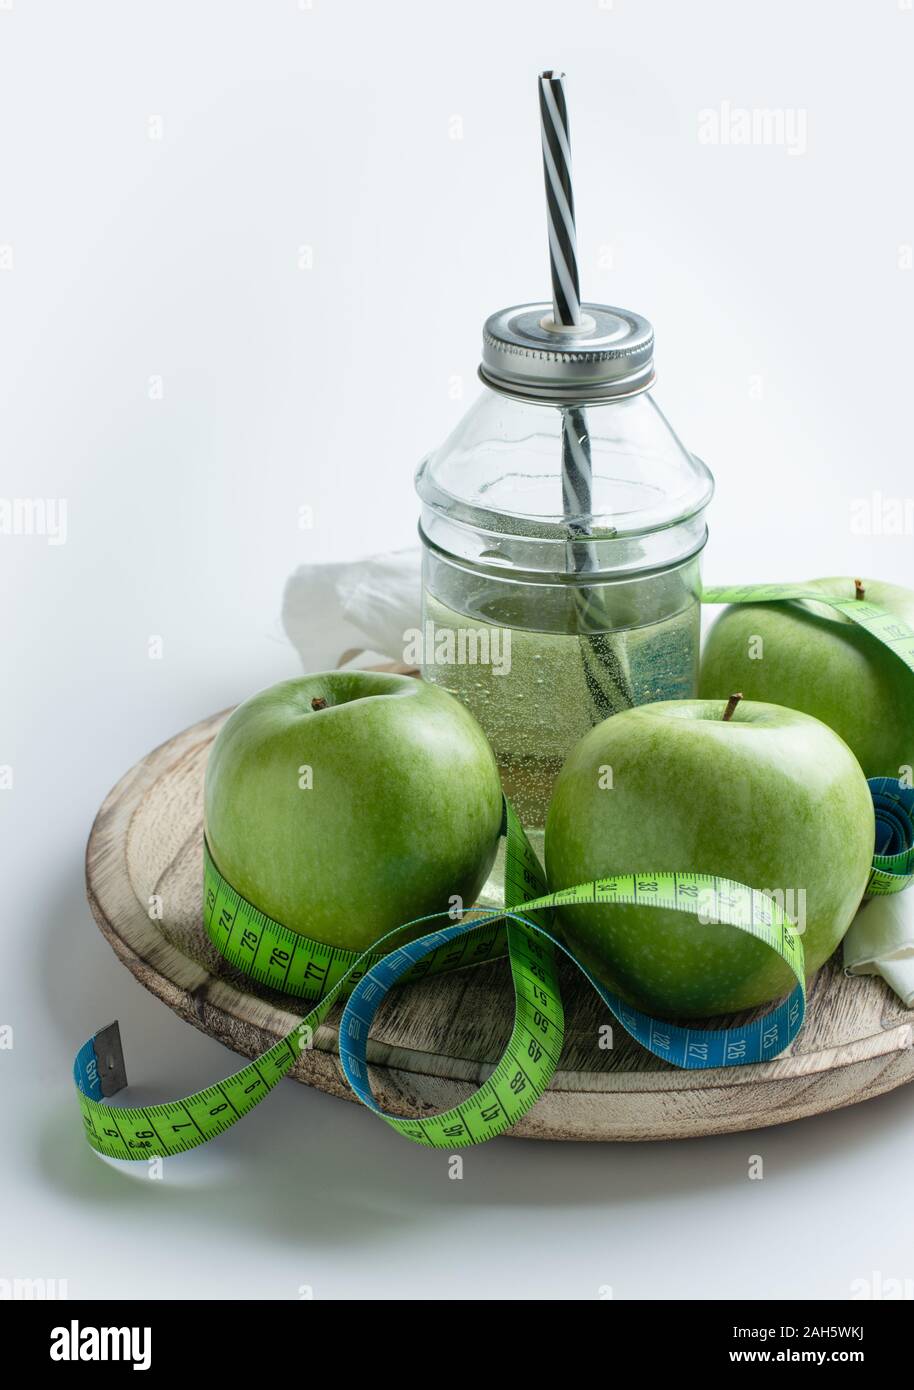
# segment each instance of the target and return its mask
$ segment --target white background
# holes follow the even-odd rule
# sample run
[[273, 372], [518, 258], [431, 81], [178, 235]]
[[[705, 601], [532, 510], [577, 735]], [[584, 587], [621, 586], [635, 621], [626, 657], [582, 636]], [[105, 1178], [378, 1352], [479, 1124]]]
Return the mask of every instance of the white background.
[[[0, 1278], [67, 1279], [71, 1296], [295, 1297], [308, 1284], [316, 1297], [594, 1297], [609, 1284], [617, 1297], [848, 1297], [854, 1279], [912, 1278], [911, 1091], [784, 1128], [705, 1141], [591, 1147], [502, 1140], [466, 1156], [463, 1182], [448, 1181], [446, 1156], [411, 1147], [365, 1111], [288, 1083], [218, 1144], [167, 1165], [164, 1183], [100, 1163], [83, 1144], [69, 1077], [71, 1054], [87, 1034], [117, 1014], [143, 1099], [165, 1099], [228, 1073], [235, 1057], [174, 1018], [118, 965], [84, 906], [81, 854], [96, 806], [125, 768], [174, 731], [299, 668], [277, 622], [284, 580], [295, 565], [407, 544], [414, 538], [413, 468], [473, 399], [481, 322], [495, 307], [548, 294], [535, 75], [545, 65], [568, 70], [584, 296], [641, 310], [658, 331], [659, 404], [718, 477], [705, 574], [713, 582], [861, 572], [910, 583], [912, 537], [854, 534], [853, 499], [912, 494], [911, 378], [914, 86], [914, 13], [896, 0], [614, 0], [384, 0], [207, 0], [203, 3], [0, 0], [0, 489], [4, 496], [68, 499], [68, 541], [0, 535], [4, 587], [1, 763], [13, 765], [14, 789], [0, 792], [4, 860], [0, 1021], [15, 1025], [15, 1049], [1, 1053]], [[702, 145], [698, 113], [723, 104], [801, 112], [807, 148]], [[764, 1181], [748, 1181], [749, 1155], [764, 1157]], [[163, 660], [148, 659], [149, 637], [163, 638]]]

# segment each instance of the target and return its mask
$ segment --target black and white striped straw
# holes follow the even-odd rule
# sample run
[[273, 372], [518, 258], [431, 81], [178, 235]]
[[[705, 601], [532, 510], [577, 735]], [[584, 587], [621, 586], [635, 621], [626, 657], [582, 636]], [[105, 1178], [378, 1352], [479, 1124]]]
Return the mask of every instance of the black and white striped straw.
[[[593, 723], [634, 704], [634, 699], [624, 638], [610, 631], [611, 623], [600, 589], [581, 584], [574, 589], [574, 608], [585, 681], [591, 700]], [[562, 478], [563, 510], [570, 538], [570, 568], [580, 576], [600, 569], [594, 544], [586, 540], [592, 533], [592, 461], [586, 413], [583, 408], [568, 407], [562, 410]]]
[[568, 519], [568, 526], [572, 535], [585, 536], [589, 533], [592, 508], [592, 463], [587, 421], [583, 408], [568, 407], [562, 411], [562, 492], [563, 514]]
[[568, 116], [564, 87], [564, 74], [548, 70], [539, 76], [539, 97], [543, 158], [547, 203], [548, 228], [555, 324], [562, 326], [577, 326], [581, 320], [580, 297]]
[[[540, 74], [538, 84], [553, 300], [553, 325], [558, 329], [581, 327], [582, 323], [568, 115], [564, 87], [564, 74], [549, 70]], [[591, 697], [594, 722], [634, 703], [624, 643], [608, 630], [609, 620], [599, 590], [580, 586], [575, 593], [575, 618], [580, 638], [585, 680]], [[600, 569], [595, 547], [585, 541], [592, 534], [593, 484], [591, 448], [586, 413], [582, 406], [562, 408], [562, 508], [571, 543], [568, 548], [570, 569], [582, 574]]]
[[[547, 69], [538, 79], [541, 132], [553, 298], [553, 324], [559, 328], [573, 328], [582, 324], [568, 117], [563, 74]], [[586, 535], [591, 513], [592, 471], [588, 432], [583, 408], [563, 410], [562, 509], [573, 535]]]

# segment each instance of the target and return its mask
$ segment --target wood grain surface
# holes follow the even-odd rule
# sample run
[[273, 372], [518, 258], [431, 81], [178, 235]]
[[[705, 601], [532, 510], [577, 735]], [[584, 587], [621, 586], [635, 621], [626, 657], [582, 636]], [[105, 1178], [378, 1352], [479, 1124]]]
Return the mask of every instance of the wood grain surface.
[[[845, 978], [837, 958], [822, 969], [811, 986], [807, 1022], [789, 1051], [763, 1064], [699, 1072], [682, 1072], [645, 1052], [614, 1024], [612, 1050], [599, 1047], [600, 1027], [614, 1020], [570, 962], [560, 966], [567, 1030], [564, 1052], [551, 1088], [511, 1133], [520, 1137], [562, 1140], [647, 1140], [749, 1130], [853, 1104], [914, 1078], [914, 1017], [877, 977]], [[87, 847], [87, 887], [92, 914], [116, 953], [138, 980], [182, 1018], [248, 1059], [259, 1055], [291, 1029], [305, 1010], [292, 998], [260, 989], [225, 964], [209, 942], [201, 923], [203, 777], [208, 751], [227, 711], [182, 732], [144, 758], [117, 783], [99, 811]], [[490, 1073], [510, 1032], [514, 1002], [506, 964], [495, 962], [393, 991], [380, 1010], [369, 1047], [375, 1093], [387, 1110], [413, 1117], [454, 1105]], [[337, 1007], [294, 1067], [294, 1079], [352, 1100], [336, 1055]], [[161, 899], [161, 918], [149, 917], [151, 897]]]

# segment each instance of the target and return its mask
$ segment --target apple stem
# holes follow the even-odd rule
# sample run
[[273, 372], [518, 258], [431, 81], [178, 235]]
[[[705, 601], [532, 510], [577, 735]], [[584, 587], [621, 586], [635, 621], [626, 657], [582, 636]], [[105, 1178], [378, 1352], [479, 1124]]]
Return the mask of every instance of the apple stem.
[[865, 587], [861, 579], [857, 578], [854, 580], [855, 590], [855, 598], [858, 600], [864, 600], [866, 592]]
[[743, 698], [742, 692], [732, 694], [729, 698], [722, 716], [723, 721], [730, 721], [739, 703]]
[[311, 701], [311, 709], [317, 711], [326, 708], [328, 705], [328, 701], [322, 697], [314, 697]]

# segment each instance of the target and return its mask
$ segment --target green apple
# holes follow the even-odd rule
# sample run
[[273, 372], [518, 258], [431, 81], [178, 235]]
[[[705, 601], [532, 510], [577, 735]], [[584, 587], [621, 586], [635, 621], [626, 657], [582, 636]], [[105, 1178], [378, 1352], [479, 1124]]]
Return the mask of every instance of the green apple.
[[235, 710], [216, 738], [206, 771], [205, 826], [210, 851], [220, 872], [249, 902], [293, 930], [330, 945], [357, 950], [365, 949], [381, 935], [412, 918], [474, 902], [494, 859], [501, 820], [502, 795], [494, 755], [473, 716], [448, 693], [404, 675], [336, 671], [285, 681], [253, 696]]
[[[706, 637], [701, 662], [699, 696], [725, 697], [733, 690], [741, 690], [747, 699], [775, 702], [816, 716], [841, 735], [856, 755], [867, 777], [898, 776], [914, 763], [914, 676], [899, 658], [851, 620], [824, 604], [802, 601], [731, 605], [720, 614]], [[914, 593], [901, 587], [868, 579], [861, 581], [867, 599], [881, 606], [914, 627]], [[808, 587], [842, 597], [854, 598], [855, 580], [841, 577], [812, 580]]]
[[[619, 713], [594, 727], [575, 745], [559, 776], [548, 814], [545, 839], [546, 869], [552, 890], [618, 873], [645, 871], [692, 871], [719, 875], [773, 894], [801, 929], [809, 975], [831, 954], [849, 926], [864, 893], [874, 847], [874, 809], [865, 777], [847, 745], [818, 719], [772, 704], [744, 701], [724, 720], [724, 701], [687, 700], [648, 704]], [[560, 923], [571, 946], [597, 977], [634, 1005], [659, 1016], [688, 1018], [731, 1012], [770, 1001], [788, 993], [794, 981], [789, 969], [768, 946], [731, 925], [701, 924], [695, 915], [634, 905], [594, 905], [562, 910]]]

